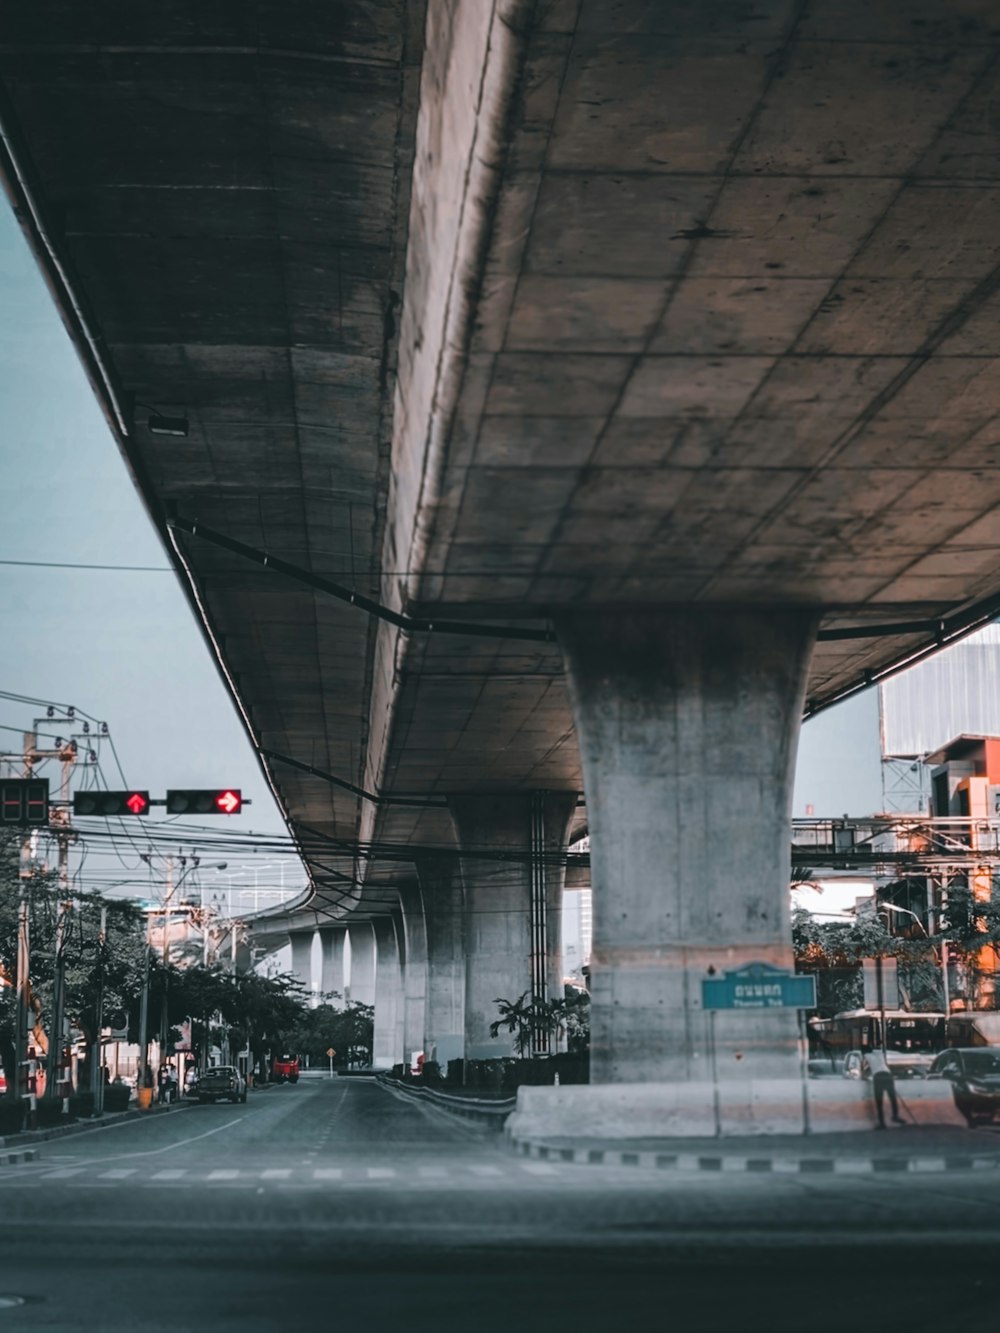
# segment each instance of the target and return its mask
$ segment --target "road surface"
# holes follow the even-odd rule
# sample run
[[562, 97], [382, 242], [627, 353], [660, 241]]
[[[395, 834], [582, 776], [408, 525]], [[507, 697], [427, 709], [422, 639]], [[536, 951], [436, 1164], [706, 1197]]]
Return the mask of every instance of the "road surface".
[[0, 1333], [7, 1329], [192, 1330], [210, 1329], [469, 1330], [478, 1333], [597, 1333], [642, 1327], [698, 1333], [825, 1333], [852, 1327], [993, 1333], [1000, 1318], [1000, 1172], [950, 1173], [933, 1178], [710, 1175], [533, 1161], [516, 1157], [496, 1137], [411, 1101], [368, 1079], [312, 1080], [253, 1092], [245, 1106], [187, 1104], [149, 1118], [44, 1143], [39, 1162], [5, 1169], [0, 1179]]

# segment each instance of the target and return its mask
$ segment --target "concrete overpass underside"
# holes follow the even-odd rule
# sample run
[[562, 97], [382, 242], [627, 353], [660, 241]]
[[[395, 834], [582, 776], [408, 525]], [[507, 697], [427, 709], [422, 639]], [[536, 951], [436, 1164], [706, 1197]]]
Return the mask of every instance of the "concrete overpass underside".
[[[180, 3], [100, 21], [66, 0], [49, 0], [8, 21], [0, 54], [11, 193], [316, 881], [303, 922], [393, 922], [398, 965], [449, 978], [452, 1028], [477, 956], [511, 952], [510, 985], [538, 986], [537, 905], [555, 896], [565, 838], [586, 820], [594, 838], [594, 1077], [604, 1082], [663, 1077], [698, 1082], [708, 1047], [698, 979], [749, 960], [788, 965], [787, 807], [798, 720], [992, 615], [1000, 605], [1000, 209], [1000, 23], [991, 0], [782, 0], [710, 5], [612, 0], [500, 0], [494, 5], [359, 0], [309, 15], [267, 4], [190, 23]], [[786, 1076], [796, 1058], [790, 1014], [718, 1022], [723, 1074]], [[416, 1032], [413, 1005], [444, 1011], [431, 986], [395, 997], [399, 1032]], [[190, 419], [186, 440], [151, 437], [148, 408]], [[509, 868], [480, 893], [475, 865], [492, 851]], [[373, 615], [316, 587], [319, 578], [378, 603]], [[445, 620], [507, 627], [502, 637], [440, 631]], [[483, 1047], [480, 1020], [466, 1014], [466, 1050]], [[499, 934], [478, 938], [490, 891]]]

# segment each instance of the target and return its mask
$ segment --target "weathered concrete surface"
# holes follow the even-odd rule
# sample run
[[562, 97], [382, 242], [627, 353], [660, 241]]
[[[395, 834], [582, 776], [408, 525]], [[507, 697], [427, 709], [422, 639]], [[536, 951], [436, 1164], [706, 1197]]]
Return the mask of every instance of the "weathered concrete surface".
[[[808, 1115], [804, 1107], [802, 1079], [731, 1080], [714, 1086], [711, 1081], [622, 1083], [600, 1086], [521, 1087], [516, 1108], [505, 1124], [505, 1134], [517, 1140], [678, 1138], [761, 1136], [803, 1133], [807, 1123], [809, 1133], [868, 1131], [877, 1123], [869, 1084], [851, 1080], [821, 1079], [807, 1081]], [[906, 1102], [907, 1119], [914, 1124], [966, 1126], [955, 1106], [950, 1086], [943, 1088], [939, 1083], [914, 1081], [896, 1085]]]
[[370, 923], [362, 921], [351, 925], [349, 932], [351, 952], [350, 977], [350, 999], [352, 1003], [375, 1006], [375, 975], [376, 961], [374, 932]]
[[719, 1012], [713, 1020], [701, 1009], [701, 980], [756, 961], [791, 969], [789, 882], [790, 808], [796, 743], [815, 619], [808, 611], [702, 608], [582, 613], [560, 620], [585, 771], [590, 815], [594, 924], [591, 970], [591, 1076], [593, 1083], [707, 1079], [714, 1049], [719, 1079], [794, 1077], [798, 1061], [795, 1011]]
[[419, 884], [412, 883], [400, 887], [398, 891], [404, 942], [405, 965], [403, 972], [403, 1034], [402, 1045], [405, 1059], [411, 1062], [416, 1052], [426, 1050], [426, 1021], [429, 965], [428, 960], [427, 930], [423, 898]]
[[402, 1035], [404, 998], [403, 991], [403, 959], [400, 945], [401, 925], [393, 914], [374, 918], [372, 923], [375, 946], [375, 1007], [373, 1049], [373, 1068], [389, 1068], [403, 1060]]
[[301, 931], [294, 933], [290, 936], [291, 952], [291, 973], [302, 986], [308, 996], [312, 996], [312, 950], [314, 931]]
[[465, 1047], [465, 940], [464, 895], [460, 868], [454, 857], [424, 858], [417, 864], [426, 920], [428, 962], [425, 1031], [426, 1059], [438, 1062], [446, 1072], [449, 1060], [462, 1058]]
[[[514, 1034], [504, 1031], [491, 1038], [488, 1027], [500, 1017], [496, 1001], [516, 1002], [525, 993], [530, 1001], [532, 991], [531, 854], [531, 796], [454, 796], [450, 802], [459, 847], [464, 890], [465, 1020], [465, 1056], [470, 1059], [496, 1058], [515, 1052]], [[542, 952], [548, 987], [562, 994], [561, 980], [558, 976], [560, 899], [563, 876], [560, 863], [544, 865], [541, 891], [553, 916]], [[545, 801], [545, 854], [553, 863], [565, 852], [567, 828], [576, 798], [549, 793]]]
[[319, 930], [321, 949], [321, 967], [320, 990], [324, 998], [336, 994], [338, 1000], [326, 1000], [327, 1003], [342, 1004], [345, 990], [344, 953], [347, 932], [345, 927], [332, 927]]

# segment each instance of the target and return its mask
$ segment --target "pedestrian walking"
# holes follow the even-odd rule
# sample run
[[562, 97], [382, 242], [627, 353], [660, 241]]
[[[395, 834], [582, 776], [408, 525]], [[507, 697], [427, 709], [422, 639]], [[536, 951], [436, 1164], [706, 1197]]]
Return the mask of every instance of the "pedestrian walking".
[[878, 1119], [878, 1128], [885, 1129], [884, 1102], [887, 1095], [891, 1106], [893, 1123], [900, 1124], [905, 1123], [900, 1116], [894, 1080], [883, 1051], [876, 1049], [866, 1053], [862, 1066], [862, 1076], [871, 1080], [874, 1103]]

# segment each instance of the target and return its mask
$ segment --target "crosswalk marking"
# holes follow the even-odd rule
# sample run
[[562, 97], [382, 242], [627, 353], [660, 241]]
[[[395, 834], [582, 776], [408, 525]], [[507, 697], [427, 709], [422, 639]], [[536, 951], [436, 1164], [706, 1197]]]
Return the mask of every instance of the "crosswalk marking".
[[467, 1162], [424, 1165], [370, 1166], [353, 1163], [345, 1167], [289, 1167], [253, 1169], [219, 1168], [210, 1170], [194, 1168], [165, 1168], [148, 1173], [141, 1167], [110, 1167], [98, 1160], [87, 1164], [50, 1169], [38, 1174], [36, 1180], [73, 1181], [81, 1188], [89, 1181], [111, 1183], [130, 1181], [134, 1184], [155, 1184], [181, 1181], [188, 1186], [227, 1182], [251, 1183], [258, 1182], [293, 1188], [309, 1181], [320, 1184], [337, 1182], [353, 1187], [393, 1181], [398, 1188], [446, 1188], [514, 1184], [525, 1176], [557, 1178], [562, 1174], [557, 1165], [536, 1161], [515, 1161], [508, 1166]]

